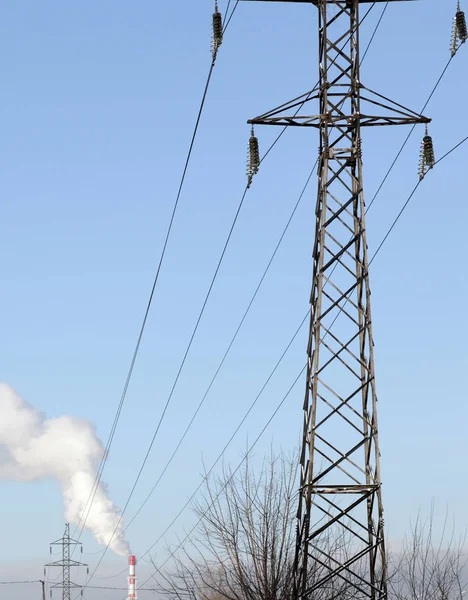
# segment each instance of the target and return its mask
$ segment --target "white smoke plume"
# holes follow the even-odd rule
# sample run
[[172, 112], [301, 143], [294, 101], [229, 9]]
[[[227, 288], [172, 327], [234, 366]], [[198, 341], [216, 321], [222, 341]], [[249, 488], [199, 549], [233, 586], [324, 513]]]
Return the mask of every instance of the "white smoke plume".
[[[103, 454], [103, 449], [97, 438], [93, 427], [87, 421], [66, 416], [46, 420], [40, 413], [30, 406], [7, 384], [0, 383], [0, 480], [31, 481], [37, 479], [51, 477], [58, 482], [62, 490], [66, 521], [77, 525], [81, 517], [87, 515], [89, 507], [88, 500], [95, 481], [97, 466]], [[127, 543], [121, 536], [123, 523], [119, 523], [119, 511], [108, 497], [102, 483], [97, 490], [86, 520], [86, 528], [90, 530], [98, 543], [107, 545], [116, 529], [110, 548], [119, 555], [131, 554]]]

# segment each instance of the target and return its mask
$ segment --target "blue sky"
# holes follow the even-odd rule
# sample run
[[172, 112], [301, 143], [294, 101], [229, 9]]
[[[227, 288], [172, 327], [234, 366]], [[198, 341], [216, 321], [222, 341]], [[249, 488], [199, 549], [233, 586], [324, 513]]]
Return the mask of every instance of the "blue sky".
[[[4, 5], [0, 25], [0, 65], [3, 81], [0, 154], [3, 198], [0, 223], [2, 267], [0, 377], [48, 417], [68, 414], [93, 421], [101, 440], [106, 440], [120, 395], [158, 261], [210, 61], [211, 2], [156, 3], [145, 0], [133, 5], [119, 0], [73, 5], [52, 0], [41, 4], [28, 0]], [[466, 461], [467, 281], [465, 261], [467, 208], [465, 182], [468, 146], [463, 146], [425, 179], [371, 269], [371, 277], [385, 511], [390, 536], [398, 540], [420, 507], [427, 508], [432, 498], [453, 514], [460, 529], [466, 528]], [[245, 185], [245, 157], [249, 130], [246, 120], [311, 89], [316, 83], [317, 14], [312, 5], [239, 3], [218, 58], [169, 246], [140, 354], [104, 476], [113, 500], [123, 506], [172, 384]], [[241, 333], [192, 430], [154, 495], [127, 533], [134, 552], [140, 556], [164, 530], [199, 483], [204, 464], [210, 466], [264, 382], [306, 311], [310, 288], [315, 184], [312, 180]], [[315, 130], [288, 131], [261, 167], [246, 200], [192, 350], [127, 516], [132, 517], [158, 476], [204, 392], [254, 290], [316, 158], [318, 143]], [[390, 5], [363, 66], [362, 79], [366, 86], [419, 111], [448, 59], [453, 2], [425, 1]], [[2, 523], [1, 580], [16, 572], [40, 575], [48, 556], [48, 544], [64, 530], [61, 494], [52, 480], [33, 483], [1, 482], [1, 505], [8, 518]], [[437, 158], [468, 134], [466, 48], [460, 50], [428, 108]], [[370, 252], [378, 245], [417, 180], [417, 166], [422, 129], [416, 131], [367, 217]], [[253, 441], [305, 362], [306, 330], [302, 331], [225, 456], [229, 464], [238, 461], [248, 441]], [[365, 134], [363, 151], [366, 198], [370, 200], [407, 132], [399, 127]], [[303, 386], [302, 379], [256, 448], [258, 458], [272, 445], [290, 450], [299, 442]], [[170, 546], [194, 520], [188, 510], [166, 536]], [[125, 561], [108, 555], [101, 572], [113, 574], [125, 568]], [[278, 132], [275, 128], [257, 128], [261, 149], [266, 149]], [[382, 10], [374, 8], [361, 32], [365, 45]], [[85, 534], [85, 551], [92, 553], [101, 549]], [[166, 557], [163, 541], [155, 548], [157, 559]], [[99, 555], [90, 554], [87, 561], [94, 565]]]

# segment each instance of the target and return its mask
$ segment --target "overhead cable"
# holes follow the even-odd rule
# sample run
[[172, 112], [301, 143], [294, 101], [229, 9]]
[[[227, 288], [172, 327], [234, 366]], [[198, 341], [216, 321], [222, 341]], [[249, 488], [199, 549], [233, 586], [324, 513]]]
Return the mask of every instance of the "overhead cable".
[[[119, 525], [136, 487], [151, 451], [175, 389], [203, 315], [215, 281], [229, 243], [247, 192], [250, 185], [250, 180], [244, 191], [219, 260], [209, 288], [190, 339], [174, 382], [152, 439], [126, 503], [120, 515], [119, 522], [114, 530], [114, 534], [104, 550], [98, 564], [89, 578], [88, 582], [93, 578], [107, 550], [114, 539], [115, 533]], [[214, 378], [182, 437], [169, 461], [171, 462], [186, 435], [214, 381]], [[286, 229], [281, 236], [280, 241], [266, 270], [242, 321], [235, 335], [236, 336], [258, 292], [258, 290], [268, 270], [286, 231]], [[161, 479], [168, 466], [167, 464], [163, 471], [147, 497], [130, 522], [134, 520], [148, 500]], [[258, 163], [263, 162], [282, 136], [286, 130], [286, 126], [280, 132], [261, 159]], [[287, 224], [287, 228], [304, 193], [310, 179], [313, 173], [313, 168], [306, 183], [294, 210]], [[360, 21], [361, 25], [375, 6], [375, 1]], [[297, 109], [295, 114], [298, 113], [306, 101], [305, 99]], [[110, 577], [104, 577], [101, 579], [106, 579], [118, 576], [125, 571], [119, 573]], [[220, 366], [214, 377], [215, 379], [225, 359], [224, 357]], [[226, 357], [235, 338], [234, 337], [226, 353]], [[236, 2], [233, 12], [237, 6], [238, 2]], [[343, 47], [347, 42], [346, 40]]]
[[80, 527], [80, 532], [78, 538], [80, 538], [85, 527], [97, 490], [99, 486], [116, 431], [120, 416], [126, 397], [143, 336], [159, 278], [161, 269], [165, 256], [171, 233], [181, 194], [184, 184], [198, 130], [212, 76], [215, 62], [212, 61], [208, 73], [190, 142], [172, 211], [154, 279], [133, 353], [121, 396], [119, 401], [112, 426], [90, 495], [83, 511], [84, 517], [81, 518], [74, 531], [74, 536]]
[[[120, 515], [119, 521], [115, 528], [114, 533], [103, 552], [98, 564], [89, 578], [88, 582], [93, 578], [107, 550], [110, 546], [113, 540], [118, 527], [132, 497], [152, 449], [161, 425], [166, 413], [184, 366], [203, 315], [209, 298], [227, 249], [241, 209], [243, 205], [247, 192], [250, 186], [250, 179], [244, 191], [239, 204], [227, 238], [210, 285], [190, 339], [185, 351], [184, 355], [161, 416], [155, 431], [136, 478], [124, 507]], [[287, 128], [283, 128], [263, 156], [262, 159], [257, 161], [257, 166], [263, 161], [277, 143]], [[153, 492], [159, 482], [167, 467], [165, 467], [163, 473], [159, 478], [147, 497], [139, 508], [136, 514], [131, 520], [131, 523], [141, 510]], [[175, 455], [187, 432], [187, 429], [169, 461], [170, 462]], [[368, 10], [361, 21], [361, 25], [375, 4], [375, 1]], [[312, 170], [299, 200], [299, 202], [312, 175]], [[305, 101], [296, 109], [296, 114], [299, 112]], [[195, 415], [189, 424], [189, 429], [198, 411], [198, 408]], [[123, 571], [111, 577], [115, 577], [124, 572]], [[247, 312], [251, 309], [249, 305]], [[234, 11], [238, 3], [235, 4]], [[289, 226], [289, 219], [287, 227]], [[270, 265], [267, 268], [268, 271]], [[205, 395], [202, 401], [204, 401]], [[106, 579], [110, 577], [104, 577]], [[344, 45], [348, 42], [346, 41]], [[257, 291], [254, 296], [256, 296]]]
[[[230, 479], [235, 475], [257, 443], [267, 428], [282, 406], [304, 371], [306, 367], [304, 366], [299, 374], [294, 380], [292, 384], [255, 440], [254, 443], [233, 472]], [[381, 250], [418, 188], [421, 184], [423, 180], [419, 180], [416, 184], [384, 237], [369, 261], [369, 265], [372, 263]], [[201, 521], [206, 513], [205, 511], [201, 516], [179, 545], [177, 549], [173, 552], [171, 551], [168, 557], [161, 566], [157, 568], [158, 571], [163, 568], [172, 557], [174, 557], [175, 553], [193, 533], [198, 525]], [[441, 162], [468, 141], [468, 136], [466, 136], [439, 159], [434, 166]], [[288, 346], [289, 347], [299, 332], [309, 315], [310, 311], [308, 311], [300, 324]], [[153, 548], [166, 534], [172, 525], [172, 523], [148, 550], [142, 556], [146, 556]], [[224, 486], [210, 504], [212, 505], [228, 483], [228, 480]], [[202, 481], [199, 487], [205, 482], [212, 470], [211, 468]], [[276, 369], [286, 354], [286, 350], [274, 368]], [[189, 500], [188, 505], [195, 495], [196, 491]], [[176, 517], [173, 522], [182, 514], [180, 512]], [[152, 576], [143, 583], [144, 586]]]

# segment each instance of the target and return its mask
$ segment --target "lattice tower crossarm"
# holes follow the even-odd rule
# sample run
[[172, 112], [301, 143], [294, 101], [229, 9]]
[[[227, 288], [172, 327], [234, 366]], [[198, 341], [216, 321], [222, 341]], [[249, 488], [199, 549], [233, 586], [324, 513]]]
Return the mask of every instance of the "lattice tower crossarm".
[[[317, 597], [326, 600], [340, 595], [347, 598], [381, 600], [387, 597], [387, 579], [380, 469], [376, 396], [361, 153], [361, 127], [373, 126], [427, 123], [428, 119], [364, 87], [360, 79], [359, 32], [359, 0], [308, 0], [318, 8], [319, 46], [319, 84], [317, 88], [250, 121], [257, 124], [315, 127], [320, 133], [318, 168], [318, 190], [315, 217], [315, 239], [313, 249], [313, 273], [305, 398], [303, 408], [303, 429], [296, 557], [296, 595], [303, 599]], [[315, 100], [318, 104], [318, 114], [303, 114], [303, 108]]]
[[58, 561], [52, 562], [44, 566], [49, 567], [59, 567], [62, 571], [62, 581], [51, 586], [50, 589], [52, 598], [52, 591], [55, 589], [62, 589], [62, 600], [71, 600], [72, 590], [81, 589], [83, 587], [75, 583], [71, 579], [71, 567], [88, 567], [88, 565], [72, 559], [70, 551], [72, 546], [82, 546], [79, 541], [70, 538], [69, 527], [68, 522], [65, 527], [64, 537], [51, 543], [51, 554], [52, 552], [52, 546], [61, 546], [62, 559]]

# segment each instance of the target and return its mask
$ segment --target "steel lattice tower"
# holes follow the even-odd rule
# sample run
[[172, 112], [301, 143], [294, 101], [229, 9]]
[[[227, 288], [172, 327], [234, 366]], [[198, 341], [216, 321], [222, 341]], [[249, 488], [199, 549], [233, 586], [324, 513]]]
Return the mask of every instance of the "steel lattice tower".
[[71, 581], [71, 567], [87, 567], [88, 565], [71, 559], [70, 550], [71, 546], [81, 545], [80, 542], [70, 538], [69, 529], [69, 524], [67, 523], [65, 527], [65, 531], [62, 538], [52, 543], [51, 546], [62, 546], [62, 559], [58, 561], [47, 564], [46, 567], [60, 567], [62, 570], [62, 581], [56, 584], [51, 586], [51, 596], [53, 589], [62, 589], [62, 600], [71, 600], [71, 589], [81, 589], [81, 586]]
[[[254, 119], [248, 123], [318, 128], [320, 135], [318, 170], [318, 191], [315, 215], [315, 239], [313, 249], [313, 278], [310, 302], [311, 308], [303, 430], [296, 558], [296, 597], [312, 598], [320, 591], [320, 598], [334, 598], [336, 594], [353, 599], [382, 599], [387, 597], [386, 565], [380, 473], [375, 379], [361, 155], [361, 127], [374, 126], [427, 123], [428, 119], [364, 87], [360, 78], [359, 29], [359, 5], [372, 0], [282, 0], [288, 2], [310, 2], [318, 8], [319, 58], [319, 84], [313, 90]], [[314, 101], [319, 104], [318, 115], [302, 115], [303, 107]]]

